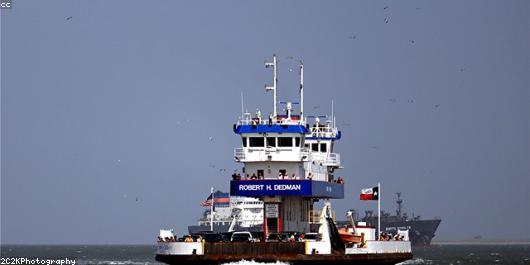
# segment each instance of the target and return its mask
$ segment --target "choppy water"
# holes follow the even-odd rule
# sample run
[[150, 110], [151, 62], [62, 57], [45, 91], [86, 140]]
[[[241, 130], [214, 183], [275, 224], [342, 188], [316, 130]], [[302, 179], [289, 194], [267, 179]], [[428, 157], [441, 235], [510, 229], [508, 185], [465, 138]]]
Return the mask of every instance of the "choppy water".
[[526, 244], [527, 245], [436, 245], [425, 248], [417, 248], [413, 249], [414, 259], [405, 262], [402, 264], [436, 264], [453, 265], [476, 264], [530, 264], [530, 245]]
[[[1, 258], [12, 257], [41, 258], [47, 258], [54, 259], [67, 257], [76, 259], [76, 264], [98, 264], [121, 265], [131, 264], [136, 265], [145, 264], [143, 265], [158, 264], [154, 259], [155, 246], [139, 246], [123, 245], [101, 246], [24, 246], [2, 245], [0, 249]], [[530, 245], [439, 245], [426, 248], [414, 248], [414, 258], [402, 264], [427, 264], [431, 265], [442, 264], [446, 265], [485, 264], [526, 264], [530, 265]], [[263, 264], [250, 261], [243, 261], [230, 264], [232, 265], [256, 265]], [[281, 265], [285, 263], [278, 262], [277, 265]]]

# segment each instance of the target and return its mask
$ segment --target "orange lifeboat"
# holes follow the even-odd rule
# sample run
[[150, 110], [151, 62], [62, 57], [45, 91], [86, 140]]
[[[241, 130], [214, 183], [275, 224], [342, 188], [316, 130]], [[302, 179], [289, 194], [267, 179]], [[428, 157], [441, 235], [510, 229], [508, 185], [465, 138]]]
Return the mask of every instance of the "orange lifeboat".
[[350, 230], [346, 228], [342, 228], [338, 230], [338, 231], [341, 238], [344, 243], [351, 243], [355, 244], [363, 242], [362, 241], [362, 236], [356, 235], [353, 233], [347, 230]]

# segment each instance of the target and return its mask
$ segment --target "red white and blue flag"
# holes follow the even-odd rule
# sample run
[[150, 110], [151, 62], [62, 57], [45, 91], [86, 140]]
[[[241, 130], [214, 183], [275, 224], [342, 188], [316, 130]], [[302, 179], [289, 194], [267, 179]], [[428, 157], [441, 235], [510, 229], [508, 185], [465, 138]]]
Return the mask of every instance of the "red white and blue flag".
[[[213, 206], [226, 205], [227, 205], [231, 202], [230, 201], [229, 193], [224, 193], [220, 191], [216, 191], [215, 193], [211, 194], [210, 195], [206, 200], [200, 203], [201, 206], [206, 207], [212, 206], [212, 203], [216, 205]], [[213, 196], [213, 200], [212, 198]]]
[[361, 190], [360, 199], [361, 200], [378, 200], [379, 198], [379, 189], [377, 185], [376, 187], [363, 189]]

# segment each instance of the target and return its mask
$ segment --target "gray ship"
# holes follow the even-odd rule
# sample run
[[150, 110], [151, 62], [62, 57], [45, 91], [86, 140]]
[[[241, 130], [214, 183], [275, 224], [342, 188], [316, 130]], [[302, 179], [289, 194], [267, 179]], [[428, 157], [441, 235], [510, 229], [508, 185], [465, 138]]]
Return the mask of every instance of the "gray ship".
[[[409, 230], [409, 235], [412, 246], [429, 246], [442, 219], [438, 217], [431, 219], [423, 219], [419, 216], [414, 215], [410, 216], [406, 213], [402, 213], [403, 201], [401, 197], [401, 192], [398, 192], [396, 201], [397, 205], [396, 214], [392, 216], [390, 212], [381, 211], [381, 231], [385, 231], [392, 234], [395, 234], [397, 230]], [[372, 226], [377, 226], [378, 219], [376, 214], [373, 214], [373, 211], [365, 211], [364, 217], [360, 218], [358, 213], [354, 210], [350, 210], [353, 212], [354, 220], [364, 222]], [[349, 224], [349, 221], [337, 221], [338, 226]]]

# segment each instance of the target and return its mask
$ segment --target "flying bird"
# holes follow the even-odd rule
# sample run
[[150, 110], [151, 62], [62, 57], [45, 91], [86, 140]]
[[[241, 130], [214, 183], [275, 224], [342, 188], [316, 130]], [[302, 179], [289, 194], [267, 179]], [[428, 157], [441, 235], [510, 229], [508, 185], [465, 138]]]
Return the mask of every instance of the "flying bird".
[[385, 10], [389, 8], [389, 6], [385, 6], [383, 9]]
[[74, 17], [73, 16], [70, 16], [66, 17], [66, 20], [70, 20]]
[[439, 104], [435, 104], [434, 107], [437, 108], [441, 105]]
[[416, 42], [412, 39], [411, 39], [408, 41], [412, 44], [414, 44]]
[[388, 15], [387, 17], [385, 17], [384, 21], [387, 25], [390, 21], [390, 17]]

